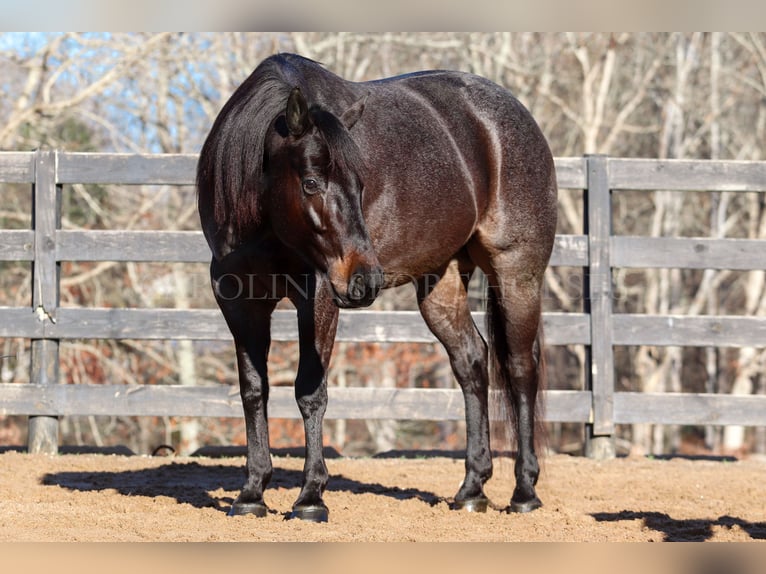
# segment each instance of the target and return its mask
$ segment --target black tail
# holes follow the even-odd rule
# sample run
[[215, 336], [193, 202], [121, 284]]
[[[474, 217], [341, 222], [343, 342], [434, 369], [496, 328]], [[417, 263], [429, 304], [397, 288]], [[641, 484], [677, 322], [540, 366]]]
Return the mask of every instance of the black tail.
[[[490, 287], [487, 294], [486, 328], [489, 351], [490, 417], [496, 421], [491, 424], [494, 451], [511, 451], [516, 444], [518, 413], [512, 395], [512, 383], [507, 365], [510, 357], [510, 353], [504, 327], [505, 319], [503, 310], [497, 299], [496, 291]], [[543, 327], [541, 318], [534, 346], [534, 356], [537, 363], [537, 387], [535, 400], [534, 421], [535, 451], [539, 456], [546, 445], [546, 430], [544, 422], [544, 405], [541, 399], [541, 391], [545, 388], [546, 378]]]

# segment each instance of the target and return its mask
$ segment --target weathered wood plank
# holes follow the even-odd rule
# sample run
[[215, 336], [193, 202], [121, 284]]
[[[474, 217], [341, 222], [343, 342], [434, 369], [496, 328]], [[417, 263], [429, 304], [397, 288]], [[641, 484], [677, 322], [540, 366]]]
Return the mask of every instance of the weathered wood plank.
[[609, 180], [610, 188], [614, 190], [652, 190], [761, 192], [766, 190], [766, 162], [738, 161], [671, 160], [610, 158], [608, 162]]
[[202, 233], [198, 231], [144, 231], [64, 230], [57, 232], [57, 259], [64, 261], [142, 261], [195, 262], [210, 263], [211, 253]]
[[197, 154], [112, 154], [59, 152], [58, 157], [58, 183], [146, 185], [194, 185], [196, 173]]
[[35, 169], [34, 165], [35, 159], [35, 152], [0, 152], [0, 182], [5, 183], [34, 183], [35, 175]]
[[59, 281], [58, 266], [55, 255], [56, 232], [60, 222], [60, 190], [55, 183], [56, 165], [54, 152], [41, 151], [36, 153], [36, 170], [33, 200], [33, 251], [34, 255], [33, 274], [33, 307], [40, 307], [48, 313], [54, 313], [59, 301]]
[[667, 315], [615, 314], [613, 320], [615, 345], [697, 346], [724, 347], [766, 347], [766, 317], [738, 316], [701, 316]]
[[0, 307], [0, 337], [18, 337], [31, 339], [43, 337], [44, 331], [44, 324], [34, 312], [31, 307], [21, 308], [16, 308]]
[[[59, 230], [56, 235], [57, 239], [57, 259], [69, 261], [162, 261], [185, 262], [209, 262], [211, 257], [210, 251], [202, 233], [198, 231], [98, 230]], [[551, 266], [586, 266], [588, 262], [588, 244], [587, 237], [583, 235], [557, 235], [555, 241], [551, 261]], [[6, 232], [20, 235], [9, 235], [9, 240], [20, 243], [25, 232]], [[0, 246], [0, 257], [4, 256]], [[9, 256], [8, 259], [17, 259]]]
[[543, 313], [543, 321], [545, 345], [590, 345], [592, 333], [591, 324], [591, 318], [588, 314], [582, 313], [554, 312]]
[[673, 268], [696, 269], [720, 269], [741, 270], [766, 269], [766, 240], [656, 237], [613, 236], [611, 263], [613, 267], [631, 268]]
[[53, 455], [58, 453], [59, 431], [59, 423], [57, 417], [46, 415], [31, 415], [28, 420], [28, 445], [27, 449], [30, 454], [40, 454]]
[[[169, 339], [230, 340], [231, 335], [220, 312], [216, 309], [134, 309], [60, 308], [59, 313], [60, 320], [54, 325], [46, 326], [46, 336], [64, 339], [99, 338], [120, 339]], [[385, 313], [366, 311], [341, 313], [337, 340], [363, 342], [394, 342], [399, 341], [422, 342], [436, 342], [430, 333], [417, 312], [402, 312]], [[294, 311], [276, 311], [272, 317], [272, 340], [297, 340], [297, 319]]]
[[557, 266], [586, 267], [589, 262], [588, 237], [584, 235], [556, 235], [549, 266]]
[[242, 409], [238, 390], [234, 386], [206, 387], [191, 387], [178, 385], [65, 385], [0, 384], [0, 414], [18, 414], [60, 416], [101, 415], [135, 416], [241, 416]]
[[[184, 339], [205, 340], [230, 340], [231, 336], [220, 312], [216, 309], [130, 309], [108, 308], [58, 308], [58, 321], [54, 324], [45, 323], [45, 337], [60, 339], [119, 339], [170, 340]], [[360, 342], [406, 342], [437, 343], [418, 311], [341, 311], [337, 336], [337, 341]], [[574, 344], [588, 344], [590, 340], [590, 325], [587, 315], [574, 313], [544, 313], [543, 318], [547, 344], [555, 345]], [[276, 341], [297, 340], [297, 319], [294, 311], [276, 311], [272, 317], [272, 338]], [[473, 313], [478, 328], [484, 333], [484, 313]]]
[[[59, 290], [60, 268], [55, 256], [55, 233], [60, 224], [60, 189], [56, 183], [56, 153], [51, 151], [37, 151], [35, 155], [35, 179], [33, 197], [34, 257], [32, 269], [32, 306], [38, 319], [43, 322], [43, 327], [56, 322], [56, 313], [59, 303]], [[59, 341], [50, 339], [33, 339], [31, 343], [31, 358], [30, 379], [32, 383], [45, 387], [57, 387], [60, 379]], [[28, 437], [28, 449], [30, 453], [56, 454], [58, 450], [58, 421], [51, 417], [40, 417], [39, 420], [30, 421]]]
[[[118, 154], [59, 152], [58, 182], [65, 184], [77, 183], [126, 184], [132, 185], [159, 184], [194, 185], [196, 170], [197, 154]], [[585, 158], [555, 158], [558, 185], [562, 188], [584, 189], [586, 185], [585, 168]], [[12, 160], [8, 158], [7, 162], [11, 173]], [[5, 167], [0, 162], [0, 171]], [[32, 182], [31, 176], [26, 181]]]
[[766, 395], [728, 395], [681, 393], [634, 393], [623, 392], [615, 394], [615, 422], [627, 424], [642, 423], [700, 425], [741, 425], [766, 426]]
[[[42, 416], [82, 416], [89, 415], [241, 417], [242, 409], [238, 390], [235, 386], [192, 387], [177, 385], [59, 385], [1, 384], [0, 389], [0, 415], [22, 414]], [[614, 394], [614, 421], [618, 424], [652, 423], [665, 424], [766, 426], [766, 395], [725, 395], [682, 393], [634, 393], [622, 392]], [[388, 389], [364, 387], [329, 388], [329, 400], [327, 419], [336, 419], [462, 420], [464, 416], [462, 393], [456, 389]], [[543, 397], [545, 404], [545, 420], [549, 422], [589, 422], [591, 395], [585, 391], [545, 391]], [[272, 388], [269, 405], [270, 415], [275, 418], [300, 418], [291, 386]]]
[[410, 342], [433, 343], [437, 341], [428, 328], [420, 315], [418, 311], [398, 311], [391, 314], [373, 311], [352, 311], [348, 312], [341, 312], [338, 323], [337, 340], [359, 342]]
[[0, 260], [5, 261], [32, 261], [34, 258], [34, 232], [30, 230], [0, 230]]
[[565, 189], [585, 189], [587, 186], [587, 160], [583, 157], [572, 157], [570, 158], [554, 158], [555, 167], [558, 187]]
[[586, 303], [586, 312], [590, 313], [591, 340], [589, 384], [587, 388], [592, 391], [594, 403], [594, 417], [591, 435], [612, 435], [614, 431], [613, 413], [614, 367], [612, 333], [612, 288], [610, 260], [611, 208], [611, 193], [608, 185], [607, 160], [606, 156], [589, 156], [588, 161], [588, 191], [586, 197], [587, 230], [590, 248], [587, 282], [590, 299]]
[[[209, 248], [201, 232], [195, 231], [94, 230], [93, 230], [59, 230], [57, 234], [57, 259], [64, 261], [142, 261], [209, 262], [211, 257]], [[550, 266], [580, 267], [588, 265], [588, 244], [587, 237], [583, 235], [556, 235]], [[9, 242], [21, 243], [29, 232], [4, 232], [0, 231], [0, 240], [7, 233]], [[20, 251], [13, 251], [6, 255], [0, 245], [0, 258], [10, 260], [21, 259], [25, 254]]]
[[[48, 386], [25, 384], [0, 384], [0, 415], [20, 414], [54, 416], [75, 416], [96, 415], [119, 416], [169, 416], [242, 417], [242, 408], [238, 388], [234, 386], [193, 387], [178, 385], [62, 385]], [[455, 389], [410, 389], [358, 387], [329, 387], [328, 419], [464, 420], [464, 404], [461, 390]], [[545, 391], [543, 397], [547, 422], [587, 422], [590, 416], [590, 393], [582, 391]], [[300, 418], [292, 386], [280, 386], [271, 388], [269, 402], [269, 416], [275, 418]]]
[[215, 309], [150, 309], [142, 308], [132, 309], [110, 308], [69, 308], [63, 307], [58, 310], [58, 319], [56, 323], [46, 325], [45, 333], [47, 337], [58, 339], [120, 339], [159, 340], [163, 339], [230, 340], [230, 333], [219, 310]]
[[[370, 342], [374, 343], [395, 342], [438, 343], [417, 311], [341, 311], [338, 326], [337, 340], [352, 342]], [[554, 345], [577, 344], [588, 344], [590, 339], [589, 319], [585, 314], [569, 313], [544, 313], [543, 318], [546, 344]], [[292, 326], [295, 320], [291, 312], [275, 312], [272, 330], [278, 338], [291, 339], [297, 336], [297, 327]], [[486, 336], [484, 312], [473, 312], [472, 316], [481, 333]]]
[[[100, 230], [59, 230], [56, 235], [57, 239], [57, 259], [64, 261], [142, 261], [209, 262], [211, 257], [209, 248], [201, 232], [195, 231]], [[587, 237], [583, 235], [557, 235], [555, 241], [550, 265], [555, 266], [570, 266], [575, 267], [588, 266], [588, 246]], [[1, 232], [0, 239], [7, 233], [9, 242], [21, 243], [29, 232]], [[21, 259], [24, 253], [19, 251], [12, 251], [6, 257], [0, 245], [0, 258], [10, 260]], [[32, 258], [31, 252], [27, 257]]]

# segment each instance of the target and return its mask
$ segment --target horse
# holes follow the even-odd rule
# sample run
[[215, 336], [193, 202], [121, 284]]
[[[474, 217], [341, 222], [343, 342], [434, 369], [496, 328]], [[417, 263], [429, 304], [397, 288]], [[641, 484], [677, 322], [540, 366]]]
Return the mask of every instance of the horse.
[[[507, 512], [529, 512], [543, 505], [534, 490], [540, 473], [535, 441], [539, 436], [538, 392], [543, 386], [541, 299], [543, 277], [552, 250], [557, 216], [557, 188], [554, 163], [548, 144], [533, 116], [510, 92], [487, 79], [466, 72], [430, 70], [365, 82], [349, 82], [315, 61], [284, 52], [264, 59], [225, 102], [204, 142], [197, 165], [197, 202], [202, 230], [212, 253], [210, 276], [213, 293], [234, 340], [247, 437], [246, 480], [228, 514], [268, 515], [264, 492], [272, 474], [268, 429], [270, 316], [280, 300], [289, 298], [297, 310], [300, 353], [294, 389], [305, 432], [305, 462], [300, 493], [287, 517], [324, 523], [330, 515], [322, 496], [330, 477], [323, 457], [322, 423], [328, 401], [327, 377], [340, 309], [370, 306], [381, 290], [412, 282], [424, 321], [446, 350], [456, 380], [464, 395], [466, 427], [465, 475], [450, 508], [482, 512], [489, 506], [483, 487], [492, 474], [488, 406], [491, 380], [504, 392], [510, 404], [507, 423], [516, 436], [515, 485]], [[471, 318], [466, 286], [477, 266], [487, 277], [487, 340]]]

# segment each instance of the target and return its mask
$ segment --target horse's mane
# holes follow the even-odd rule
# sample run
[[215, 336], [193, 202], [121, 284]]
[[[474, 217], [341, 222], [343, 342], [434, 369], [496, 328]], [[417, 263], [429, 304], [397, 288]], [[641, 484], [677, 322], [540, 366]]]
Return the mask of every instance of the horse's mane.
[[[224, 106], [215, 121], [200, 153], [196, 180], [200, 213], [209, 219], [212, 215], [213, 226], [203, 221], [206, 234], [214, 234], [238, 242], [246, 231], [257, 227], [261, 219], [262, 179], [266, 136], [275, 119], [284, 113], [288, 96], [294, 87], [299, 87], [309, 102], [314, 100], [313, 91], [300, 67], [310, 66], [330, 74], [317, 63], [298, 56], [285, 54], [274, 56], [263, 61], [237, 89]], [[338, 118], [317, 104], [310, 109], [312, 120], [327, 144], [330, 156], [330, 168], [344, 171], [351, 170], [361, 175], [364, 169], [364, 162], [359, 150]]]
[[359, 148], [350, 136], [348, 131], [338, 117], [318, 105], [314, 105], [310, 111], [310, 117], [314, 125], [318, 130], [328, 148], [331, 173], [354, 173], [364, 180], [366, 168], [364, 159]]
[[226, 103], [217, 117], [202, 147], [197, 168], [197, 187], [200, 212], [209, 218], [211, 213], [217, 229], [224, 233], [228, 231], [238, 237], [243, 228], [256, 224], [259, 218], [259, 204], [265, 140], [266, 133], [273, 121], [284, 109], [291, 87], [286, 80], [282, 67], [272, 58], [260, 64], [254, 71], [237, 89]]

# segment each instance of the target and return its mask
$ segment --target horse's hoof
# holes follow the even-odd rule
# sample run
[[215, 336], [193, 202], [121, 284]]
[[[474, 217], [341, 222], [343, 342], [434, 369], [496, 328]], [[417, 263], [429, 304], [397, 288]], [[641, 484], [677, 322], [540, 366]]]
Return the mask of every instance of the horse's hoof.
[[287, 517], [289, 519], [299, 519], [310, 522], [323, 523], [328, 522], [329, 516], [329, 511], [326, 506], [314, 505], [309, 505], [307, 506], [298, 506], [294, 507]]
[[453, 510], [464, 510], [470, 512], [486, 513], [489, 505], [489, 500], [485, 497], [478, 497], [454, 502], [449, 506]]
[[542, 503], [538, 497], [534, 497], [533, 499], [523, 502], [519, 502], [512, 500], [511, 501], [509, 509], [510, 512], [519, 513], [525, 513], [530, 512], [542, 506]]
[[268, 506], [262, 502], [241, 502], [235, 501], [232, 505], [227, 516], [252, 515], [261, 518], [266, 517], [269, 511]]

